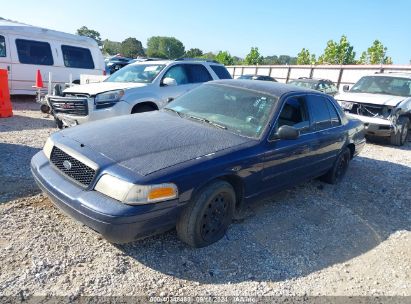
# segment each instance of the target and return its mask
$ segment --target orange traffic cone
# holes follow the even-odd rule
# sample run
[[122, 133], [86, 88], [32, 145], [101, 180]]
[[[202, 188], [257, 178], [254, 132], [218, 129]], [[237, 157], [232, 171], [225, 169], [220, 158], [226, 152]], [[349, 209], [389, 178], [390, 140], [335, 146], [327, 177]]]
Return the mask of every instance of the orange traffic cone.
[[38, 69], [37, 71], [35, 85], [32, 87], [35, 88], [39, 89], [44, 88], [42, 77], [40, 70]]
[[7, 70], [1, 70], [0, 68], [0, 118], [9, 117], [13, 116], [12, 107], [10, 99], [10, 96], [8, 84], [8, 74]]

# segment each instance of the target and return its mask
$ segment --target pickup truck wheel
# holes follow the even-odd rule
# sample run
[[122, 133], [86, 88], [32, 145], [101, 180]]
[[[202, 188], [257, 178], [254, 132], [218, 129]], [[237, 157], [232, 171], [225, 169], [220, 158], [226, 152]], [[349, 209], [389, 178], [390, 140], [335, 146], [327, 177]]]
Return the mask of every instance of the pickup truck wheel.
[[63, 122], [59, 119], [55, 117], [54, 118], [56, 125], [59, 129], [63, 129], [64, 125], [63, 127]]
[[153, 111], [156, 109], [152, 106], [147, 104], [143, 104], [141, 105], [137, 105], [132, 109], [131, 114], [147, 112], [152, 111]]
[[202, 189], [184, 209], [177, 223], [176, 229], [179, 237], [182, 241], [193, 247], [203, 247], [211, 244], [217, 241], [223, 237], [232, 221], [235, 206], [236, 196], [233, 187], [228, 183], [224, 181], [216, 181]]
[[406, 141], [408, 134], [408, 130], [410, 121], [408, 117], [399, 117], [398, 122], [399, 129], [397, 133], [391, 135], [390, 141], [392, 145], [399, 146], [403, 146]]
[[321, 177], [321, 180], [327, 183], [332, 184], [336, 184], [340, 182], [344, 176], [348, 168], [350, 159], [351, 159], [351, 153], [349, 149], [350, 148], [345, 147], [340, 153], [337, 158], [333, 166], [326, 174]]

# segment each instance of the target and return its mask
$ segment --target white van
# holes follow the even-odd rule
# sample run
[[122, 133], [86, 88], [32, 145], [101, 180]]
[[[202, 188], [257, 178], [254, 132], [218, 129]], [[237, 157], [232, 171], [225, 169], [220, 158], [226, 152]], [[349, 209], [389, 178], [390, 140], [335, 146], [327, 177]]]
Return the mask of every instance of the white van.
[[80, 83], [80, 74], [95, 75], [105, 75], [105, 66], [104, 59], [96, 42], [90, 38], [56, 31], [32, 26], [10, 21], [4, 19], [0, 19], [0, 69], [4, 69], [8, 70], [9, 76], [9, 84], [10, 94], [14, 94], [35, 95], [36, 91], [34, 87], [36, 75], [38, 68], [41, 72], [44, 84], [46, 87], [50, 71], [52, 74], [52, 83], [66, 84], [71, 79], [73, 83]]

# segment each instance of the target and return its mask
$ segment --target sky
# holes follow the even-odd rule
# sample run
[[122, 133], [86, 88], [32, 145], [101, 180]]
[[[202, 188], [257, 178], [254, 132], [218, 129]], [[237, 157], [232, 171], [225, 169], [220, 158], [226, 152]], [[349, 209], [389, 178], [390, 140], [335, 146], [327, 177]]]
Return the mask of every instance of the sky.
[[111, 1], [81, 0], [60, 1], [42, 0], [0, 0], [0, 17], [51, 29], [72, 33], [84, 25], [99, 32], [102, 38], [117, 41], [121, 41], [129, 37], [135, 37], [146, 46], [147, 39], [152, 36], [172, 36], [182, 41], [186, 48], [199, 48], [205, 52], [229, 51], [234, 56], [245, 57], [252, 47], [258, 47], [261, 54], [265, 56], [282, 54], [296, 56], [302, 48], [307, 48], [318, 56], [322, 54], [328, 40], [339, 40], [344, 33], [359, 57], [372, 43], [375, 39], [379, 39], [388, 49], [387, 55], [392, 57], [394, 64], [410, 64], [411, 56], [411, 30], [409, 19], [411, 8], [411, 0], [346, 0], [342, 1], [322, 0], [285, 0], [281, 1], [269, 0], [214, 0], [202, 1], [176, 0], [172, 1], [124, 0]]

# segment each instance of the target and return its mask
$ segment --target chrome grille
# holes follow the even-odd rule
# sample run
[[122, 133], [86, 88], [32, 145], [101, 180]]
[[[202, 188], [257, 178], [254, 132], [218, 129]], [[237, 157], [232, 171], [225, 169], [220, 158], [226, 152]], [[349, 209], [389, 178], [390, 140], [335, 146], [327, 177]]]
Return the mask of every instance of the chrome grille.
[[50, 97], [49, 101], [54, 113], [71, 114], [71, 115], [86, 116], [88, 115], [88, 106], [87, 97]]
[[69, 155], [57, 147], [53, 147], [50, 159], [53, 164], [62, 172], [69, 177], [73, 179], [83, 185], [88, 186], [92, 181], [95, 175], [95, 170], [84, 164], [78, 160]]

